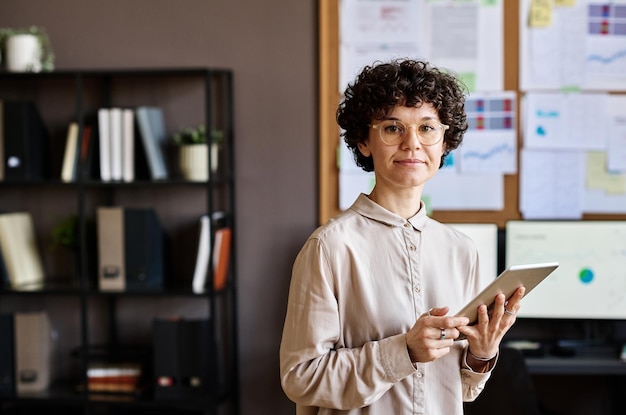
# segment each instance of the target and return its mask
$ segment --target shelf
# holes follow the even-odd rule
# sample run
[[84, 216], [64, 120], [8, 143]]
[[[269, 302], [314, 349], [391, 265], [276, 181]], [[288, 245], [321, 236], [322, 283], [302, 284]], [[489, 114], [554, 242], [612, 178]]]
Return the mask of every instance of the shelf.
[[526, 362], [530, 373], [534, 375], [626, 375], [626, 363], [614, 357], [608, 357], [586, 358], [568, 357], [560, 358], [556, 357], [534, 358], [526, 358]]
[[65, 282], [48, 282], [41, 286], [18, 288], [4, 287], [0, 288], [0, 296], [33, 296], [56, 295], [78, 295], [80, 292], [80, 288], [77, 283]]
[[[88, 414], [96, 406], [128, 407], [134, 414], [137, 408], [144, 414], [159, 413], [164, 408], [215, 413], [226, 403], [233, 414], [239, 413], [235, 240], [233, 236], [228, 282], [225, 288], [197, 293], [191, 289], [196, 256], [200, 217], [219, 211], [225, 212], [225, 222], [236, 234], [235, 213], [234, 140], [232, 71], [227, 68], [183, 68], [60, 69], [52, 72], [28, 73], [0, 72], [0, 100], [29, 100], [34, 102], [48, 131], [46, 144], [49, 167], [41, 180], [0, 180], [0, 212], [24, 211], [31, 213], [40, 248], [43, 252], [44, 275], [55, 275], [41, 286], [26, 290], [0, 286], [0, 298], [4, 314], [35, 309], [47, 312], [51, 325], [60, 335], [52, 364], [69, 382], [56, 382], [44, 391], [0, 398], [0, 411], [31, 405], [33, 409], [56, 412], [71, 407], [71, 413]], [[72, 182], [60, 181], [57, 170], [63, 162], [68, 122], [78, 122], [81, 141], [83, 127], [91, 124], [92, 132], [99, 133], [92, 123], [92, 114], [99, 109], [115, 107], [132, 108], [141, 106], [162, 107], [174, 126], [179, 118], [198, 115], [207, 128], [221, 128], [224, 132], [225, 140], [220, 159], [219, 169], [203, 182], [183, 180], [170, 169], [171, 179], [151, 180], [144, 162], [136, 162], [135, 181], [101, 181], [98, 174], [80, 160], [77, 172], [90, 172]], [[136, 348], [149, 349], [140, 360], [145, 374], [152, 374], [154, 362], [154, 321], [167, 320], [171, 316], [201, 321], [200, 329], [184, 336], [187, 347], [181, 354], [205, 344], [213, 345], [200, 350], [198, 367], [220, 367], [219, 371], [202, 371], [203, 397], [157, 400], [150, 386], [139, 394], [88, 392], [77, 387], [90, 364], [104, 356], [112, 359], [130, 355]], [[101, 291], [98, 284], [98, 238], [92, 229], [99, 207], [152, 208], [163, 231], [163, 287], [143, 290]], [[73, 215], [78, 218], [78, 252], [53, 251], [51, 232], [60, 219]], [[150, 261], [143, 259], [144, 269], [131, 275], [150, 275]], [[152, 386], [154, 379], [148, 378], [145, 385]], [[184, 323], [179, 330], [190, 330]], [[213, 243], [216, 228], [210, 236]]]
[[220, 68], [199, 68], [136, 68], [114, 69], [60, 69], [48, 72], [16, 72], [0, 71], [0, 80], [4, 79], [21, 80], [46, 79], [55, 79], [72, 78], [77, 76], [92, 77], [123, 77], [127, 76], [132, 77], [142, 76], [167, 77], [177, 76], [184, 77], [196, 77], [212, 75], [230, 75], [232, 71], [228, 69]]

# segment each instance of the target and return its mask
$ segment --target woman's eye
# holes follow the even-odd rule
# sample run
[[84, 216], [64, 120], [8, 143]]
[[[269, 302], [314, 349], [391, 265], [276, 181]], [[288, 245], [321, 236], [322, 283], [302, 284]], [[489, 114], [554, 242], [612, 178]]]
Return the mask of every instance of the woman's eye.
[[391, 125], [386, 127], [386, 132], [393, 134], [402, 134], [403, 132], [403, 130], [401, 126], [397, 125]]
[[427, 124], [422, 124], [420, 127], [420, 131], [422, 132], [429, 133], [434, 131], [435, 129], [436, 128], [432, 126]]

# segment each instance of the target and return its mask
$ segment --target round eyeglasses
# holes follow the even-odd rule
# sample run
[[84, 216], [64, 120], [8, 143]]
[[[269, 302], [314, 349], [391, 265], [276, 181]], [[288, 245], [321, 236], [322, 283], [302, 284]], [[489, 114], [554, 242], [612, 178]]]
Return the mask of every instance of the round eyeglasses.
[[388, 145], [395, 145], [399, 144], [405, 140], [411, 127], [414, 127], [419, 141], [423, 145], [433, 145], [440, 142], [449, 126], [441, 123], [433, 119], [428, 119], [416, 124], [407, 124], [398, 120], [385, 120], [377, 124], [370, 124], [371, 127], [378, 130], [382, 141]]

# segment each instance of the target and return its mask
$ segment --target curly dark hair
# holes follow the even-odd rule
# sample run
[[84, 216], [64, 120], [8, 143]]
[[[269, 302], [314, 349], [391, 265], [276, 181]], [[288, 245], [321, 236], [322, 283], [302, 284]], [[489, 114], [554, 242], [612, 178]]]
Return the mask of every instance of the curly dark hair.
[[434, 106], [442, 123], [450, 126], [444, 136], [445, 150], [439, 167], [443, 166], [445, 157], [460, 145], [468, 126], [464, 109], [466, 86], [453, 75], [432, 66], [427, 62], [405, 59], [399, 59], [386, 63], [378, 62], [371, 66], [366, 66], [352, 84], [348, 85], [344, 97], [337, 110], [337, 122], [343, 130], [341, 135], [353, 153], [357, 165], [367, 171], [374, 171], [373, 157], [365, 157], [358, 149], [358, 143], [367, 141], [370, 125], [377, 120], [384, 120], [398, 104], [410, 107], [428, 103]]

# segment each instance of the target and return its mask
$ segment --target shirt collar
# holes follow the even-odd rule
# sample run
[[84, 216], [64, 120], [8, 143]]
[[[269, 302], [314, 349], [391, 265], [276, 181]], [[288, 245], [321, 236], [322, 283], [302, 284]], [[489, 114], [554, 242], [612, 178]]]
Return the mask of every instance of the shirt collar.
[[[361, 215], [386, 224], [394, 226], [403, 226], [407, 223], [407, 220], [375, 203], [364, 194], [362, 192], [350, 208]], [[420, 207], [417, 213], [412, 217], [408, 219], [408, 222], [417, 230], [421, 231], [424, 229], [427, 220], [426, 209], [423, 201], [420, 201]]]

